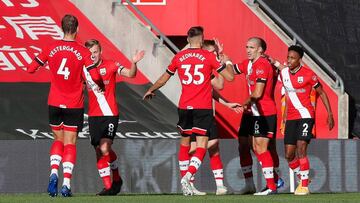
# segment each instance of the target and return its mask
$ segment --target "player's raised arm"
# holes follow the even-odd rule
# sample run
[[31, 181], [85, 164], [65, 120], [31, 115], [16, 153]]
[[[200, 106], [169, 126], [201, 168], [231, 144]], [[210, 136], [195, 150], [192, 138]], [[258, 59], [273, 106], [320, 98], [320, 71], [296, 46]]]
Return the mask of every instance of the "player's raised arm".
[[234, 78], [233, 65], [231, 62], [232, 61], [226, 60], [224, 64], [220, 65], [220, 66], [217, 70], [218, 73], [223, 76], [225, 80], [229, 81], [233, 81]]
[[37, 71], [36, 70], [40, 69], [38, 68], [45, 65], [48, 59], [47, 60], [47, 55], [44, 50], [44, 52], [42, 52], [37, 56], [35, 56], [33, 61], [26, 67], [26, 71], [29, 73], [33, 73]]
[[137, 72], [137, 63], [141, 60], [142, 60], [145, 54], [145, 51], [143, 50], [140, 51], [136, 50], [136, 52], [132, 58], [131, 62], [131, 66], [130, 69], [122, 68], [118, 73], [123, 76], [131, 78], [135, 77]]
[[238, 103], [234, 103], [227, 101], [224, 97], [220, 95], [218, 91], [214, 90], [213, 93], [213, 99], [221, 104], [222, 104], [227, 107], [231, 109], [237, 113], [243, 112], [243, 110], [242, 106]]
[[214, 89], [218, 90], [222, 90], [224, 87], [224, 78], [220, 75], [216, 76], [212, 75], [211, 84], [212, 85]]
[[262, 55], [267, 58], [271, 64], [277, 68], [277, 69], [281, 70], [286, 67], [286, 66], [282, 64], [277, 60], [276, 59], [271, 57], [271, 56], [264, 54]]
[[166, 72], [152, 85], [144, 95], [143, 98], [143, 100], [148, 99], [152, 99], [153, 96], [155, 96], [154, 90], [155, 91], [160, 88], [164, 85], [165, 85], [168, 80], [170, 79], [171, 75], [167, 72]]

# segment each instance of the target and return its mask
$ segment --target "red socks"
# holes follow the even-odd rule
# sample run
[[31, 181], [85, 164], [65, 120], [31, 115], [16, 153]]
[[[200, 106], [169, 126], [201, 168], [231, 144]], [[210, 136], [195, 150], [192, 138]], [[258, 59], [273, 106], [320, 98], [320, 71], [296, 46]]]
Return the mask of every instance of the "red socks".
[[215, 154], [217, 155], [210, 156], [210, 165], [213, 172], [217, 187], [222, 186], [223, 186], [223, 178], [224, 180], [223, 173], [223, 165], [220, 156], [220, 154]]
[[303, 158], [301, 158], [299, 159], [300, 167], [300, 172], [302, 184], [302, 187], [308, 187], [309, 181], [309, 172], [310, 166], [309, 161], [307, 157], [307, 156]]
[[242, 171], [243, 174], [245, 179], [254, 177], [253, 176], [252, 169], [253, 162], [250, 151], [249, 151], [245, 153], [240, 153], [240, 164]]
[[206, 153], [206, 150], [207, 149], [198, 147], [195, 152], [190, 161], [190, 164], [188, 170], [192, 175], [196, 173], [202, 162]]
[[179, 153], [178, 156], [180, 172], [181, 177], [183, 177], [186, 173], [188, 171], [189, 163], [190, 156], [189, 155], [190, 146], [180, 145]]
[[76, 146], [73, 144], [68, 144], [64, 146], [63, 161], [63, 166], [64, 178], [69, 178], [70, 180], [72, 176], [72, 172], [76, 161]]
[[110, 167], [109, 162], [110, 157], [108, 154], [107, 156], [103, 156], [99, 159], [97, 163], [97, 167], [99, 172], [99, 174], [102, 179], [103, 183], [105, 187], [105, 189], [110, 189], [112, 184], [111, 179]]
[[257, 155], [259, 161], [262, 167], [262, 172], [263, 170], [264, 177], [267, 183], [267, 187], [272, 190], [276, 190], [276, 186], [274, 182], [274, 176], [273, 172], [274, 170], [273, 165], [273, 161], [271, 155], [269, 151], [267, 151], [265, 152]]
[[116, 182], [120, 181], [120, 176], [118, 168], [117, 160], [117, 156], [115, 152], [112, 149], [109, 153], [110, 161], [109, 160], [111, 170], [113, 175], [113, 181], [117, 181]]
[[277, 182], [279, 178], [279, 159], [278, 155], [276, 151], [270, 151], [271, 156], [273, 161], [274, 173], [274, 181]]
[[58, 172], [59, 166], [61, 162], [63, 155], [64, 150], [64, 146], [63, 142], [57, 140], [55, 141], [54, 141], [50, 149], [50, 157], [51, 173], [49, 174], [56, 174], [58, 177]]
[[300, 163], [298, 158], [295, 158], [295, 159], [288, 163], [290, 169], [292, 169], [300, 180], [301, 180], [300, 171]]

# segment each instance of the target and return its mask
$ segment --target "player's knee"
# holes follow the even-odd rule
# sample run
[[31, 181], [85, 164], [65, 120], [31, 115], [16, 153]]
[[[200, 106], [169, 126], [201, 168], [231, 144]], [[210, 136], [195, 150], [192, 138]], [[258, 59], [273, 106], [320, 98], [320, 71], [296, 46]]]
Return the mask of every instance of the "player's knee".
[[295, 155], [294, 153], [285, 153], [285, 160], [286, 158], [287, 162], [291, 162], [293, 159], [294, 161]]
[[112, 141], [109, 139], [101, 139], [99, 148], [100, 148], [101, 153], [104, 155], [108, 154], [109, 153], [111, 149]]
[[208, 147], [208, 151], [210, 156], [216, 155], [219, 154], [219, 147], [218, 143], [214, 143], [214, 144]]

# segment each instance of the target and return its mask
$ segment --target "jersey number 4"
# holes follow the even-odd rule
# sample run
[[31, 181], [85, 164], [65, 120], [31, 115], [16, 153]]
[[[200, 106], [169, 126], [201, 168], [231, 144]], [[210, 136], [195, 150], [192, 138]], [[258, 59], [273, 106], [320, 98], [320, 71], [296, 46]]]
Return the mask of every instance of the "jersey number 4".
[[[183, 84], [188, 85], [192, 83], [196, 84], [194, 85], [199, 85], [203, 83], [204, 81], [204, 75], [199, 70], [203, 68], [204, 66], [203, 64], [199, 64], [195, 65], [194, 71], [193, 75], [191, 75], [190, 70], [192, 65], [188, 64], [185, 64], [180, 67], [183, 69], [185, 69], [185, 71], [184, 73], [187, 78], [186, 81], [184, 78], [182, 81]], [[195, 76], [199, 77], [198, 78], [196, 81]]]
[[65, 80], [68, 80], [69, 78], [70, 72], [68, 67], [64, 67], [66, 66], [67, 58], [63, 58], [61, 62], [60, 66], [57, 72], [57, 74], [62, 75], [63, 75]]

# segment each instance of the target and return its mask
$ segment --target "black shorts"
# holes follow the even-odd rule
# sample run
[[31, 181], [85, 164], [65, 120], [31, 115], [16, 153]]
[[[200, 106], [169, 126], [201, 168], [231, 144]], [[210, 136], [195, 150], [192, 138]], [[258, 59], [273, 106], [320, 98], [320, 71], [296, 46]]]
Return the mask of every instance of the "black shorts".
[[103, 138], [107, 138], [113, 140], [116, 134], [118, 125], [119, 116], [90, 116], [88, 119], [89, 125], [89, 129], [91, 141], [91, 144], [96, 147], [100, 144], [100, 140]]
[[189, 109], [191, 110], [178, 109], [179, 120], [177, 126], [179, 128], [180, 132], [183, 137], [187, 137], [193, 134], [196, 136], [208, 136], [207, 132], [213, 124], [214, 122], [213, 110], [211, 109]]
[[84, 113], [84, 109], [82, 108], [61, 108], [49, 105], [49, 123], [52, 129], [56, 130], [60, 130], [62, 129], [68, 131], [80, 132], [81, 131], [83, 127]]
[[291, 120], [287, 120], [285, 124], [284, 143], [287, 145], [296, 145], [297, 141], [300, 140], [306, 141], [308, 144], [313, 137], [312, 131], [314, 124], [314, 119], [312, 118], [303, 118], [305, 119]]
[[253, 127], [253, 116], [248, 114], [243, 114], [238, 133], [239, 138], [240, 137], [248, 137], [252, 135], [253, 133], [253, 131], [251, 130]]
[[239, 131], [238, 136], [243, 136], [248, 137], [250, 134], [250, 136], [261, 137], [265, 137], [271, 139], [276, 138], [277, 119], [277, 115], [263, 116], [258, 116], [244, 115], [242, 119]]
[[[218, 136], [218, 131], [215, 120], [214, 118], [213, 126], [212, 124], [210, 128], [207, 132], [207, 136], [209, 137], [209, 141], [212, 140], [220, 138]], [[192, 142], [196, 142], [196, 136], [192, 134], [190, 140]]]

